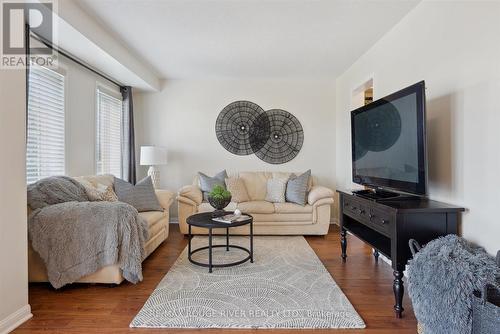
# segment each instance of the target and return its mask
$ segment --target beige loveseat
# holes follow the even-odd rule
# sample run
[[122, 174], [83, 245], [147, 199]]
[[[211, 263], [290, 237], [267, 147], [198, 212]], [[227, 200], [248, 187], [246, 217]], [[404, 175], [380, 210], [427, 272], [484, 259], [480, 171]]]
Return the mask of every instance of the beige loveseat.
[[[156, 194], [160, 204], [164, 208], [163, 212], [158, 211], [142, 212], [138, 214], [147, 221], [149, 230], [149, 238], [145, 245], [146, 253], [148, 257], [163, 241], [167, 239], [169, 231], [169, 208], [173, 201], [174, 193], [166, 190], [156, 190]], [[124, 280], [121, 270], [117, 265], [109, 265], [99, 270], [94, 273], [84, 277], [77, 281], [80, 283], [108, 283], [119, 284]], [[38, 254], [33, 249], [30, 242], [29, 245], [28, 253], [29, 277], [29, 282], [48, 282], [46, 269], [43, 261]], [[109, 175], [102, 175], [98, 176], [92, 176], [80, 177], [91, 182], [96, 182], [108, 186], [113, 184], [114, 180], [113, 176]]]
[[[254, 218], [254, 234], [265, 235], [324, 235], [328, 233], [330, 221], [330, 212], [333, 201], [334, 193], [331, 189], [315, 184], [314, 178], [310, 176], [307, 204], [303, 206], [291, 203], [273, 203], [265, 201], [267, 189], [267, 180], [274, 177], [281, 178], [288, 178], [292, 173], [276, 172], [240, 172], [229, 176], [242, 178], [251, 201], [238, 203], [230, 203], [226, 210], [230, 211], [237, 208], [243, 212], [251, 214]], [[203, 202], [203, 197], [199, 185], [199, 181], [196, 177], [192, 185], [184, 186], [177, 195], [178, 203], [179, 224], [181, 233], [188, 234], [188, 227], [186, 220], [190, 215], [201, 212], [214, 211], [208, 202]], [[234, 228], [231, 232], [235, 234], [248, 234], [248, 226]], [[193, 228], [191, 233], [198, 234], [207, 234], [207, 229]], [[214, 233], [223, 233], [226, 231], [214, 231]]]

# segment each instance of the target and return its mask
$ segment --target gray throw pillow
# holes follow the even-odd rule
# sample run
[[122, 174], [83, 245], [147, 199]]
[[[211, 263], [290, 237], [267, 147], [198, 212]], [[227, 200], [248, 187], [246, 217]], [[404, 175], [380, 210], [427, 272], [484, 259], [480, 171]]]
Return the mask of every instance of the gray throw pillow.
[[213, 188], [217, 185], [219, 185], [226, 189], [225, 179], [229, 177], [228, 176], [226, 170], [223, 170], [217, 174], [213, 177], [207, 176], [206, 174], [199, 172], [200, 187], [203, 194], [203, 197], [206, 202], [208, 194], [208, 193], [212, 191]]
[[151, 211], [164, 211], [158, 200], [150, 176], [149, 176], [136, 183], [135, 186], [124, 180], [115, 177], [114, 182], [114, 189], [119, 201], [129, 204], [136, 208], [138, 212]]
[[286, 193], [286, 201], [302, 205], [303, 206], [306, 204], [308, 187], [309, 182], [309, 178], [311, 174], [311, 170], [309, 170], [299, 176], [292, 174], [287, 184]]

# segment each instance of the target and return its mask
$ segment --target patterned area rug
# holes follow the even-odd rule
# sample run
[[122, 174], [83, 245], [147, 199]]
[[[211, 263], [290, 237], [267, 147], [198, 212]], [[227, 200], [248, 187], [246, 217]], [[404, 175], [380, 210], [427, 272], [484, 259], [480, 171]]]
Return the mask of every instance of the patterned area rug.
[[[226, 268], [214, 268], [213, 273], [208, 273], [208, 269], [189, 263], [186, 248], [168, 273], [162, 280], [129, 326], [134, 327], [157, 328], [288, 328], [292, 329], [311, 328], [364, 328], [365, 324], [314, 252], [302, 236], [259, 236], [254, 238], [254, 263], [247, 262], [238, 266]], [[236, 249], [215, 248], [213, 252], [214, 263], [231, 262], [245, 257], [246, 253]], [[231, 244], [249, 247], [248, 237], [235, 237], [230, 238]], [[207, 237], [193, 237], [193, 249], [208, 245]], [[198, 261], [207, 261], [208, 252], [201, 251], [192, 257]], [[225, 244], [225, 237], [214, 237], [214, 244]]]

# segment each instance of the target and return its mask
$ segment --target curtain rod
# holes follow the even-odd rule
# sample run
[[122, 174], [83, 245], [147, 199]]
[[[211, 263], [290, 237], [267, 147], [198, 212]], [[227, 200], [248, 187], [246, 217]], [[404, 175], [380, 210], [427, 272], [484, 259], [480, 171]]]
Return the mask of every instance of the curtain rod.
[[49, 48], [53, 50], [83, 67], [97, 75], [111, 82], [119, 87], [124, 87], [124, 85], [111, 78], [103, 73], [97, 69], [88, 64], [84, 61], [72, 55], [68, 52], [57, 46], [56, 46], [51, 42], [40, 36], [36, 34], [30, 30], [30, 36], [42, 43]]

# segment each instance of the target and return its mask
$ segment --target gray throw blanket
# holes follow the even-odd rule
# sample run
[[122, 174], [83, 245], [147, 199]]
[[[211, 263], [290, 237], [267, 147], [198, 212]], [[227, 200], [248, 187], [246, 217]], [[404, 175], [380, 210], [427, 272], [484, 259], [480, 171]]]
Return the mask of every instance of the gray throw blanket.
[[449, 235], [432, 241], [420, 250], [409, 263], [408, 270], [408, 288], [416, 317], [422, 326], [424, 334], [470, 334], [472, 321], [472, 296], [474, 290], [482, 290], [486, 282], [497, 284], [500, 277], [500, 269], [496, 266], [495, 259], [487, 254], [484, 249], [473, 246], [464, 239], [454, 235]]
[[42, 179], [32, 184], [28, 185], [28, 191], [27, 195], [28, 199], [28, 204], [32, 210], [34, 210], [55, 204], [73, 201], [83, 202], [89, 200], [84, 187], [79, 182], [72, 178], [65, 176], [54, 176]]
[[28, 191], [29, 206], [35, 209], [29, 217], [28, 231], [33, 249], [39, 254], [45, 263], [49, 280], [55, 289], [76, 281], [82, 277], [92, 273], [107, 265], [117, 264], [123, 273], [123, 277], [134, 284], [142, 280], [142, 261], [145, 257], [144, 245], [148, 237], [147, 223], [138, 214], [135, 208], [125, 203], [119, 202], [90, 202], [74, 200], [85, 200], [86, 196], [82, 186], [75, 180], [65, 177], [50, 177], [29, 186]]

